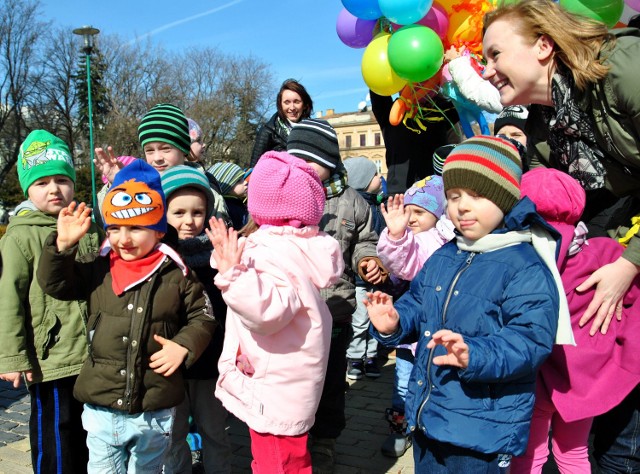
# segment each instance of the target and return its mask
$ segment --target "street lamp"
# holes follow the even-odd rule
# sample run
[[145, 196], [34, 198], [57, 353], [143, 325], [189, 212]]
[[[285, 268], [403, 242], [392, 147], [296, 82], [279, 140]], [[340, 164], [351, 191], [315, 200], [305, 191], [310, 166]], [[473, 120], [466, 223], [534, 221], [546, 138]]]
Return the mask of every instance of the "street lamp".
[[92, 188], [92, 208], [94, 212], [97, 208], [97, 201], [94, 156], [93, 131], [92, 106], [91, 84], [90, 63], [90, 59], [93, 48], [93, 37], [98, 34], [100, 30], [91, 26], [82, 26], [84, 27], [74, 29], [73, 33], [83, 37], [84, 43], [82, 50], [85, 54], [86, 62], [86, 76], [87, 88], [88, 110], [90, 149], [91, 182]]

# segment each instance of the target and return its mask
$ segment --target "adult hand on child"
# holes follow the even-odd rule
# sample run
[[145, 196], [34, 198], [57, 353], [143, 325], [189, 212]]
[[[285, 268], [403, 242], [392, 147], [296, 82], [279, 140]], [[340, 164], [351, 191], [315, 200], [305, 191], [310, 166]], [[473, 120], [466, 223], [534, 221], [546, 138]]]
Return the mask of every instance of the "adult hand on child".
[[28, 371], [11, 372], [3, 374], [0, 374], [0, 380], [12, 383], [13, 387], [17, 389], [20, 387], [23, 377], [29, 382], [33, 381], [32, 370], [26, 370]]
[[380, 207], [381, 212], [387, 226], [389, 237], [393, 240], [398, 240], [404, 236], [408, 226], [411, 214], [409, 210], [405, 209], [404, 204], [404, 197], [401, 193], [394, 196], [389, 197], [386, 209], [383, 203]]
[[450, 330], [440, 330], [432, 335], [432, 338], [427, 345], [427, 349], [431, 349], [438, 345], [444, 346], [447, 351], [447, 355], [438, 356], [434, 357], [432, 361], [436, 366], [447, 365], [463, 368], [467, 368], [469, 360], [469, 350], [468, 346], [464, 341], [463, 336]]
[[210, 241], [214, 247], [213, 257], [216, 263], [217, 268], [220, 274], [222, 274], [232, 267], [240, 263], [241, 258], [244, 247], [245, 241], [238, 243], [238, 235], [236, 230], [232, 228], [227, 229], [222, 219], [211, 218], [210, 223], [211, 230], [207, 229], [205, 231]]
[[84, 203], [77, 204], [76, 202], [71, 202], [70, 205], [60, 211], [57, 221], [57, 227], [58, 235], [56, 243], [59, 252], [66, 250], [76, 244], [87, 232], [91, 225], [91, 209]]
[[119, 161], [111, 146], [108, 146], [106, 151], [102, 148], [95, 148], [95, 157], [93, 161], [97, 170], [106, 177], [109, 183], [112, 183], [117, 172], [124, 167], [123, 163]]
[[619, 321], [622, 316], [622, 304], [624, 297], [636, 275], [640, 272], [640, 268], [621, 256], [616, 261], [603, 266], [595, 272], [586, 280], [575, 289], [579, 292], [585, 291], [597, 284], [595, 295], [579, 322], [580, 327], [584, 326], [589, 320], [595, 316], [589, 331], [591, 336], [595, 335], [599, 330], [602, 334], [606, 334], [614, 313]]
[[153, 369], [155, 373], [168, 377], [174, 373], [177, 370], [188, 355], [188, 350], [182, 346], [170, 340], [164, 338], [156, 334], [153, 335], [154, 340], [162, 346], [161, 350], [151, 355], [149, 367]]
[[399, 315], [393, 306], [392, 299], [388, 294], [378, 291], [372, 293], [368, 292], [366, 294], [367, 298], [363, 302], [366, 308], [371, 322], [381, 335], [386, 335], [392, 334], [397, 330], [399, 322]]

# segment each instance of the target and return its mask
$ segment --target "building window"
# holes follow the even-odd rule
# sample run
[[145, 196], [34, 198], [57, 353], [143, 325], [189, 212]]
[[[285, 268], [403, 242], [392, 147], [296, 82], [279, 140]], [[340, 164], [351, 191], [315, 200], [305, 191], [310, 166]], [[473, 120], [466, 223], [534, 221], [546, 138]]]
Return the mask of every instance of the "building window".
[[382, 173], [382, 164], [381, 160], [373, 160], [374, 164], [375, 164], [377, 169], [377, 173], [380, 174]]
[[361, 134], [360, 137], [360, 147], [365, 147], [366, 145], [366, 136], [365, 134]]
[[345, 147], [347, 148], [351, 148], [352, 146], [352, 137], [350, 136], [346, 136], [345, 139]]

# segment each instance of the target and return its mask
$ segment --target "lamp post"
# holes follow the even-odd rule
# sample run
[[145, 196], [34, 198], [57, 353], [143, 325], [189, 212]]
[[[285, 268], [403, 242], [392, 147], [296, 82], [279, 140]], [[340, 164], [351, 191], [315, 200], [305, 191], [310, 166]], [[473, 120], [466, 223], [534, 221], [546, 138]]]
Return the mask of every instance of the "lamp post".
[[92, 190], [92, 210], [97, 209], [97, 201], [94, 156], [93, 129], [92, 108], [91, 79], [90, 60], [93, 47], [93, 37], [98, 34], [100, 30], [91, 26], [82, 26], [84, 27], [74, 29], [73, 33], [83, 37], [84, 46], [81, 50], [85, 53], [86, 65], [86, 76], [87, 88], [88, 110], [90, 153], [91, 180]]

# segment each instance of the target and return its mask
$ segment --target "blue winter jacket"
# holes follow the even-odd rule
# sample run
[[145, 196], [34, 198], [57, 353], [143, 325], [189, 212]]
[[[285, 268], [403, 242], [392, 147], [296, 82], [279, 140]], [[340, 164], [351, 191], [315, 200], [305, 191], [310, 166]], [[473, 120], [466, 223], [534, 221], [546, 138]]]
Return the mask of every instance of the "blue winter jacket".
[[[551, 273], [528, 242], [485, 253], [472, 253], [460, 250], [454, 240], [436, 251], [413, 281], [409, 291], [395, 303], [395, 307], [400, 315], [400, 325], [396, 333], [387, 337], [382, 336], [371, 326], [372, 335], [386, 345], [417, 342], [416, 360], [410, 379], [405, 408], [410, 431], [420, 429], [430, 438], [483, 453], [523, 454], [527, 444], [534, 399], [536, 371], [550, 353], [557, 327], [558, 294]], [[431, 364], [433, 357], [447, 353], [443, 346], [427, 349], [430, 336], [442, 328], [462, 334], [469, 347], [469, 366], [465, 369]], [[526, 229], [534, 220], [551, 229], [537, 214], [531, 201], [525, 198], [519, 202], [505, 219], [506, 228], [498, 229], [494, 233]]]

